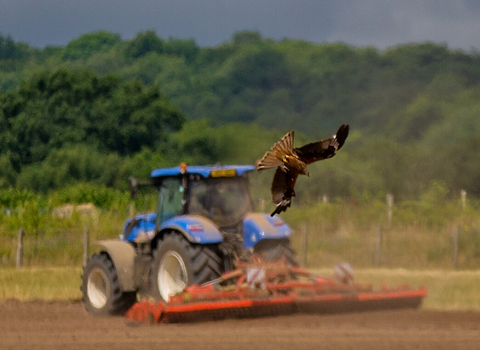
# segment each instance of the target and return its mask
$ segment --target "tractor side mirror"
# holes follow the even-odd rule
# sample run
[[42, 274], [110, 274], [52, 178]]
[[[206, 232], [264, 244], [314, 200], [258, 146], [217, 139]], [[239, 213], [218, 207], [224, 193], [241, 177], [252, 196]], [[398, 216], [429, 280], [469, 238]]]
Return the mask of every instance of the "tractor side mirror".
[[137, 177], [129, 177], [128, 180], [129, 187], [130, 193], [132, 199], [136, 199], [137, 197], [138, 191], [140, 187], [150, 186], [154, 186], [156, 184], [152, 180], [140, 182]]
[[128, 180], [129, 187], [130, 193], [131, 198], [133, 199], [137, 198], [138, 191], [139, 185], [138, 179], [134, 177], [129, 177]]

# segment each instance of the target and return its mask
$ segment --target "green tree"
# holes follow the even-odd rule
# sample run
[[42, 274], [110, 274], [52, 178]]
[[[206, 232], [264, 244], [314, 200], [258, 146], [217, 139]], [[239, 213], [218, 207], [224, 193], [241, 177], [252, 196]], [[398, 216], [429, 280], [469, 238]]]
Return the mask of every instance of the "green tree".
[[4, 154], [0, 155], [0, 188], [4, 188], [6, 187], [13, 186], [15, 183], [17, 174], [14, 169], [11, 163], [10, 159], [9, 154]]
[[128, 43], [125, 49], [125, 53], [126, 57], [135, 59], [143, 56], [150, 52], [163, 53], [165, 44], [163, 40], [157, 36], [155, 32], [151, 30], [149, 30], [140, 33]]
[[164, 46], [164, 50], [165, 54], [172, 55], [184, 58], [186, 62], [190, 64], [195, 61], [200, 51], [200, 49], [197, 45], [194, 39], [180, 40], [182, 39], [169, 38]]
[[6, 37], [0, 35], [0, 60], [22, 60], [27, 57], [28, 57], [30, 49], [28, 45], [23, 43], [16, 43], [10, 35]]
[[66, 45], [63, 57], [64, 60], [71, 60], [86, 59], [93, 55], [94, 53], [105, 52], [109, 50], [114, 46], [121, 42], [120, 35], [111, 33], [106, 31], [97, 31], [82, 35], [78, 38], [71, 41]]
[[63, 69], [52, 73], [45, 71], [34, 75], [31, 79], [23, 83], [19, 89], [7, 93], [0, 98], [0, 124], [4, 127], [0, 140], [3, 147], [2, 152], [9, 152], [11, 161], [17, 172], [22, 166], [43, 161], [52, 150], [79, 143], [88, 143], [106, 152], [116, 152], [123, 155], [136, 153], [144, 147], [158, 147], [167, 141], [170, 133], [180, 129], [185, 117], [170, 104], [167, 98], [161, 95], [157, 86], [145, 87], [137, 81], [124, 82], [113, 74], [98, 78], [92, 71], [71, 71]]
[[233, 54], [225, 64], [222, 71], [219, 74], [219, 89], [222, 89], [221, 93], [229, 92], [234, 95], [239, 93], [246, 88], [255, 88], [261, 91], [267, 91], [277, 87], [283, 86], [289, 83], [290, 74], [283, 55], [270, 45], [260, 46], [254, 45], [242, 46], [234, 55]]
[[202, 121], [190, 122], [185, 123], [182, 129], [171, 138], [174, 146], [170, 151], [170, 159], [177, 159], [176, 163], [185, 162], [189, 164], [195, 164], [204, 165], [216, 163], [220, 161], [219, 153], [220, 151], [215, 136], [215, 130], [209, 124], [207, 120], [200, 120]]
[[163, 167], [178, 165], [175, 159], [167, 159], [163, 151], [154, 151], [148, 148], [143, 148], [142, 150], [134, 154], [123, 159], [120, 172], [122, 180], [120, 180], [116, 187], [127, 189], [127, 182], [125, 181], [129, 176], [133, 176], [146, 179], [150, 176], [152, 170]]
[[74, 146], [64, 147], [60, 149], [55, 149], [51, 151], [43, 162], [23, 167], [17, 179], [16, 184], [21, 188], [25, 188], [44, 193], [51, 189], [63, 188], [81, 182], [95, 183], [101, 185], [112, 186], [122, 181], [125, 181], [120, 170], [122, 166], [121, 158], [116, 153], [105, 154], [98, 151], [94, 147], [79, 144]]
[[247, 31], [242, 31], [234, 33], [232, 37], [232, 43], [235, 45], [254, 44], [258, 44], [262, 42], [262, 37], [259, 31], [253, 31], [245, 30]]

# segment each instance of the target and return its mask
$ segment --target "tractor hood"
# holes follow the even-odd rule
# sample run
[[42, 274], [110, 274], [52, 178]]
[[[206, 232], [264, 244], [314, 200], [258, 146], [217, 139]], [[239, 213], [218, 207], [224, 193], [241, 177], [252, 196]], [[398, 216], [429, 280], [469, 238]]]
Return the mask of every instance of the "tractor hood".
[[245, 249], [253, 247], [260, 241], [264, 239], [281, 239], [290, 237], [291, 233], [291, 229], [280, 217], [276, 216], [272, 217], [268, 214], [258, 213], [248, 213], [243, 221], [244, 247]]
[[[281, 239], [290, 237], [291, 233], [290, 227], [278, 216], [272, 217], [270, 215], [261, 213], [248, 213], [243, 220], [244, 249], [252, 248], [260, 241], [264, 239]], [[160, 227], [160, 231], [167, 230], [175, 230], [181, 232], [190, 242], [198, 244], [208, 244], [219, 243], [224, 240], [218, 227], [208, 219], [198, 215], [182, 215], [170, 219], [164, 222]], [[156, 228], [155, 224], [156, 218], [156, 213], [148, 213], [150, 214], [138, 215], [132, 219], [128, 219], [125, 224], [122, 239], [126, 241], [139, 243], [148, 241], [154, 238], [156, 234]]]

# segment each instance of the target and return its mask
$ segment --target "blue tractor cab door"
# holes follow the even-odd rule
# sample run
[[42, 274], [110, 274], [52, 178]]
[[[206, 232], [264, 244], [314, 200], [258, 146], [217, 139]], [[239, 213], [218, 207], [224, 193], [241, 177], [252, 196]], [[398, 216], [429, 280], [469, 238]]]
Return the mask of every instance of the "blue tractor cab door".
[[159, 192], [156, 221], [157, 228], [160, 228], [163, 223], [174, 217], [185, 214], [185, 190], [186, 190], [182, 183], [182, 179], [178, 177], [169, 177], [163, 179]]

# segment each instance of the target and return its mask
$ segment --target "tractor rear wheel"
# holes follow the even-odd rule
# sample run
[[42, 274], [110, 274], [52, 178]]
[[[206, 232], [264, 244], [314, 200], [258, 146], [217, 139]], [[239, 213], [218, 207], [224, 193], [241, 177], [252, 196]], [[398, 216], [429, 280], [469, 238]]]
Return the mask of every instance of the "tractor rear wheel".
[[109, 256], [105, 253], [101, 253], [92, 255], [83, 270], [81, 291], [83, 295], [83, 300], [85, 308], [89, 313], [96, 315], [117, 315], [122, 314], [128, 310], [136, 301], [136, 292], [124, 292], [122, 291], [116, 270]]
[[272, 240], [265, 239], [258, 242], [254, 249], [254, 253], [262, 255], [266, 261], [270, 261], [279, 260], [284, 258], [286, 263], [293, 266], [299, 266], [299, 265], [295, 258], [295, 252], [291, 246], [288, 239], [270, 239]]
[[157, 248], [155, 252], [151, 270], [151, 276], [152, 294], [156, 299], [168, 302], [170, 296], [182, 291], [185, 287], [194, 284], [200, 284], [214, 279], [220, 276], [222, 272], [222, 260], [214, 245], [205, 245], [193, 244], [186, 240], [180, 233], [174, 232], [169, 232], [157, 243]]

